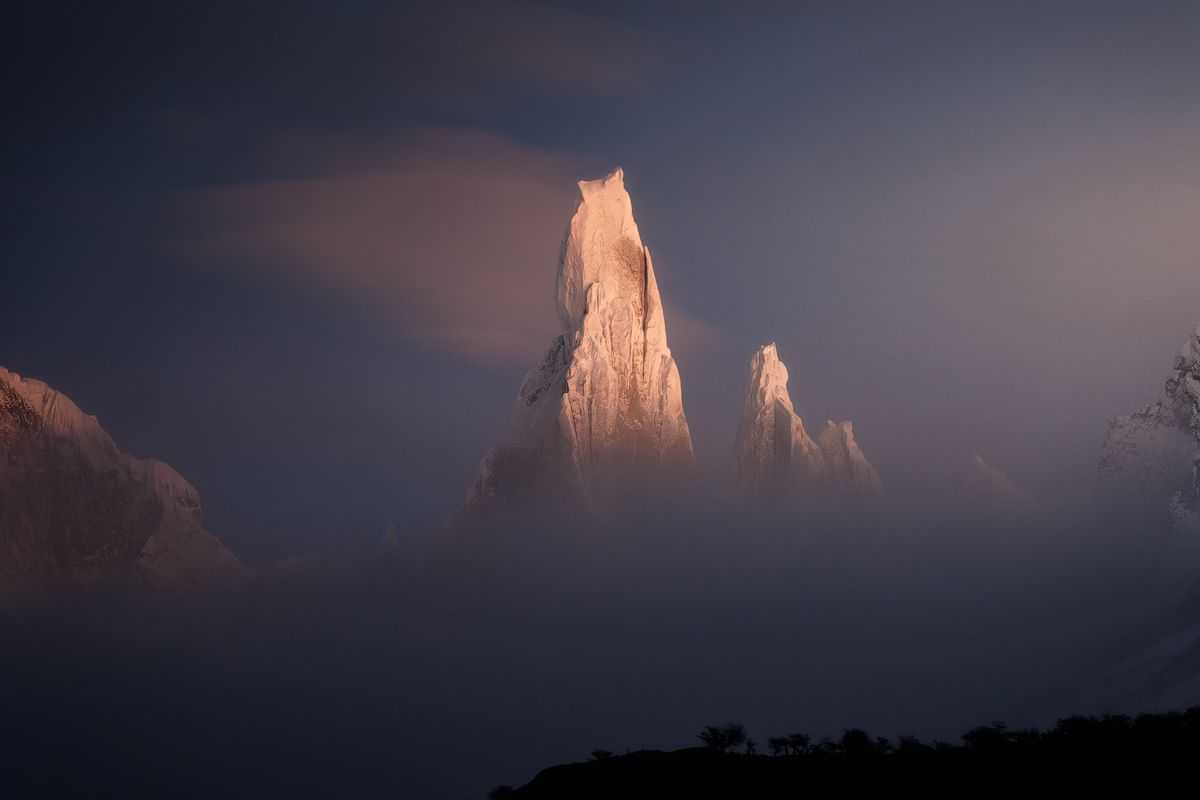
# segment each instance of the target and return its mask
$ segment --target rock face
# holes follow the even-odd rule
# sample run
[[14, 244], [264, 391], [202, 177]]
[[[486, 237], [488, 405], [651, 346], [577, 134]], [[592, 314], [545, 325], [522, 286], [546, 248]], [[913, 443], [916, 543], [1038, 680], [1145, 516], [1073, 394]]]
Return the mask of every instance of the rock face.
[[1111, 423], [1102, 449], [1097, 478], [1097, 488], [1101, 499], [1111, 499], [1134, 503], [1150, 509], [1170, 509], [1177, 514], [1182, 510], [1196, 510], [1200, 497], [1200, 327], [1182, 347], [1158, 401], [1133, 414], [1116, 418]]
[[490, 451], [482, 461], [478, 477], [468, 493], [468, 509], [533, 492], [543, 493], [549, 486], [590, 503], [603, 485], [620, 480], [631, 470], [666, 471], [693, 462], [691, 435], [683, 408], [680, 375], [668, 347], [664, 315], [650, 252], [642, 243], [620, 168], [603, 179], [578, 183], [581, 196], [562, 248], [557, 277], [557, 306], [564, 333], [555, 338], [541, 363], [526, 376], [515, 403], [510, 441]]
[[739, 484], [747, 497], [759, 500], [782, 500], [797, 498], [818, 501], [822, 499], [864, 499], [879, 496], [883, 490], [878, 475], [857, 444], [852, 423], [827, 421], [815, 440], [809, 435], [801, 418], [795, 411], [787, 386], [789, 375], [787, 368], [779, 358], [776, 345], [772, 343], [760, 348], [751, 359], [742, 417], [737, 436], [737, 469]]
[[139, 578], [157, 586], [174, 587], [234, 579], [241, 576], [242, 566], [217, 539], [202, 528], [200, 495], [183, 477], [163, 462], [139, 459], [123, 454], [94, 417], [84, 414], [69, 398], [43, 384], [0, 368], [0, 587], [60, 583], [84, 585], [110, 579]]

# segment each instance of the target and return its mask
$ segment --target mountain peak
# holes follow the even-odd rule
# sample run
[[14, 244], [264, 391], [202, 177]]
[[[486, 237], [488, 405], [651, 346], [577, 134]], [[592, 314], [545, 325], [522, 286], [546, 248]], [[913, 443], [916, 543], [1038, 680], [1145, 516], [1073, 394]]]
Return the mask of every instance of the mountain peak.
[[860, 497], [872, 497], [882, 494], [882, 485], [876, 470], [863, 453], [856, 439], [852, 421], [847, 420], [838, 422], [828, 419], [817, 440], [825, 456], [829, 479], [841, 492]]
[[585, 198], [592, 194], [608, 191], [625, 193], [623, 168], [619, 166], [602, 178], [590, 180], [581, 180], [577, 182], [581, 195]]
[[1014, 481], [1005, 473], [989, 464], [981, 455], [975, 453], [959, 477], [957, 489], [960, 497], [966, 500], [977, 509], [984, 509], [1004, 513], [1023, 513], [1033, 511], [1038, 505], [1032, 494]]
[[776, 344], [772, 342], [760, 347], [751, 358], [749, 385], [745, 400], [745, 413], [749, 414], [754, 413], [754, 409], [765, 407], [773, 401], [782, 403], [788, 410], [792, 410], [793, 406], [788, 389], [789, 373], [788, 368], [779, 358]]
[[852, 423], [828, 421], [815, 441], [809, 434], [802, 419], [795, 411], [788, 389], [789, 371], [779, 356], [777, 346], [773, 342], [760, 347], [751, 358], [742, 415], [737, 438], [737, 468], [739, 484], [747, 497], [777, 502], [799, 497], [819, 501], [837, 498], [876, 496], [882, 491], [878, 475], [856, 443]]
[[589, 287], [605, 283], [609, 292], [631, 300], [642, 300], [653, 277], [647, 249], [643, 245], [633, 213], [631, 198], [625, 188], [623, 171], [618, 168], [604, 178], [579, 182], [580, 200], [569, 224], [560, 259], [557, 280], [558, 310], [565, 332], [578, 328], [587, 309]]
[[515, 405], [510, 441], [489, 452], [468, 495], [468, 508], [538, 486], [565, 482], [572, 492], [590, 501], [596, 484], [622, 478], [631, 466], [656, 470], [693, 462], [691, 435], [684, 412], [679, 372], [669, 349], [660, 295], [649, 249], [643, 245], [624, 183], [624, 173], [619, 167], [603, 179], [579, 182], [580, 198], [561, 249], [556, 284], [559, 314], [564, 332], [552, 342], [541, 363], [527, 374]]
[[85, 413], [68, 397], [39, 380], [22, 376], [0, 366], [0, 415], [7, 411], [8, 424], [12, 426], [19, 417], [27, 425], [34, 425], [42, 433], [72, 440], [93, 466], [107, 462], [117, 451], [116, 445], [100, 425], [96, 417]]
[[0, 443], [6, 456], [0, 467], [0, 547], [12, 556], [0, 565], [0, 584], [36, 585], [43, 581], [89, 582], [135, 573], [154, 585], [176, 588], [240, 578], [243, 568], [216, 538], [202, 528], [200, 495], [193, 486], [166, 463], [124, 454], [99, 424], [66, 396], [43, 383], [0, 368]]

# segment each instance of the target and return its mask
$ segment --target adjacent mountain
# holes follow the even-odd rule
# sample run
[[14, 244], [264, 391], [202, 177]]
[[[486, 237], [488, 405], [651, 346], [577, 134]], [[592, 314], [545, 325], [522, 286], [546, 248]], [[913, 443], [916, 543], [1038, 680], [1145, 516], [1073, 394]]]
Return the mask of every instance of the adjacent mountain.
[[778, 356], [776, 344], [772, 343], [759, 348], [751, 360], [742, 417], [737, 436], [737, 466], [738, 480], [745, 495], [751, 498], [785, 500], [789, 498], [826, 499], [860, 499], [878, 496], [883, 492], [878, 474], [856, 443], [852, 422], [827, 422], [814, 440], [808, 433], [801, 417], [796, 413], [787, 388], [789, 372]]
[[1116, 418], [1111, 423], [1103, 446], [1098, 469], [1097, 486], [1101, 498], [1135, 504], [1152, 510], [1167, 509], [1173, 514], [1195, 512], [1200, 498], [1200, 328], [1196, 329], [1177, 357], [1171, 374], [1158, 401], [1133, 414]]
[[986, 462], [982, 457], [976, 453], [958, 478], [958, 497], [973, 509], [986, 510], [1009, 513], [1033, 511], [1037, 506], [1034, 496], [1027, 490], [1016, 483], [1007, 475]]
[[642, 244], [621, 168], [600, 180], [578, 182], [580, 199], [562, 248], [557, 274], [557, 304], [563, 332], [555, 338], [541, 363], [527, 375], [516, 400], [509, 439], [482, 459], [478, 477], [468, 493], [468, 509], [529, 495], [569, 497], [589, 504], [606, 486], [619, 484], [637, 472], [664, 473], [693, 462], [692, 440], [683, 407], [679, 373], [668, 346], [663, 308], [649, 249]]
[[121, 452], [94, 417], [84, 414], [69, 398], [43, 384], [0, 368], [0, 588], [52, 584], [85, 585], [111, 580], [138, 579], [160, 587], [179, 587], [238, 579], [243, 567], [216, 538], [202, 528], [200, 495], [183, 477], [163, 462], [138, 459]]

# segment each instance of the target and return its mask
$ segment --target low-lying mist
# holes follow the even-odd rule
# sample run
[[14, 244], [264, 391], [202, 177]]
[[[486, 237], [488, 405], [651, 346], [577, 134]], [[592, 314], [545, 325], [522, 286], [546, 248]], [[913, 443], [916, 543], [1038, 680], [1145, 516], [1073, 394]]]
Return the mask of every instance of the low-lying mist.
[[130, 790], [177, 796], [268, 792], [340, 796], [483, 797], [492, 785], [522, 783], [549, 764], [584, 759], [594, 750], [686, 747], [703, 726], [737, 719], [758, 739], [801, 730], [818, 739], [855, 726], [879, 735], [950, 739], [978, 724], [1044, 725], [1065, 714], [1144, 710], [1187, 699], [1187, 674], [1165, 679], [1157, 665], [1135, 660], [1154, 644], [1188, 631], [1186, 599], [1200, 571], [1200, 542], [1132, 513], [1081, 506], [1007, 515], [887, 505], [864, 511], [750, 513], [730, 503], [675, 493], [670, 504], [647, 497], [601, 514], [501, 512], [487, 521], [320, 557], [296, 558], [263, 572], [243, 591], [218, 596], [175, 597], [118, 591], [10, 599], [3, 618], [6, 755], [27, 779], [80, 790], [114, 781]]

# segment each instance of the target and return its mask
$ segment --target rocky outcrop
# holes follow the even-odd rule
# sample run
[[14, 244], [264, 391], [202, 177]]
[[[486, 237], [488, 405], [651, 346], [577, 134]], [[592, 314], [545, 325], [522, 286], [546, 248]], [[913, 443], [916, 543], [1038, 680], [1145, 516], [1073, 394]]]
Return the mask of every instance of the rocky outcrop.
[[745, 496], [758, 500], [804, 499], [811, 501], [846, 499], [863, 500], [881, 495], [882, 487], [878, 474], [857, 444], [852, 423], [827, 421], [815, 440], [809, 435], [802, 419], [795, 411], [788, 389], [789, 372], [779, 357], [776, 345], [772, 343], [759, 348], [751, 360], [736, 448], [738, 481]]
[[1114, 419], [1110, 424], [1102, 449], [1097, 474], [1097, 490], [1101, 500], [1125, 503], [1152, 510], [1168, 509], [1175, 515], [1196, 510], [1200, 502], [1200, 327], [1186, 343], [1177, 357], [1159, 400], [1137, 412]]
[[1008, 475], [988, 463], [976, 453], [959, 476], [956, 487], [958, 499], [973, 510], [996, 512], [1003, 514], [1024, 513], [1034, 511], [1038, 505], [1032, 493], [1012, 480]]
[[563, 245], [557, 274], [557, 305], [563, 331], [552, 343], [541, 363], [527, 375], [516, 400], [509, 439], [484, 457], [476, 480], [468, 493], [468, 508], [477, 509], [502, 500], [549, 493], [592, 502], [600, 488], [638, 474], [668, 472], [693, 462], [691, 435], [683, 408], [679, 372], [667, 344], [665, 318], [650, 251], [642, 242], [620, 168], [603, 179], [579, 182], [580, 199]]
[[882, 485], [877, 472], [858, 445], [854, 433], [853, 423], [849, 421], [835, 422], [829, 419], [818, 436], [817, 441], [825, 459], [826, 471], [826, 481], [832, 493], [861, 498], [874, 497], [882, 494]]
[[58, 583], [85, 585], [103, 581], [132, 579], [163, 587], [178, 587], [239, 579], [243, 567], [216, 538], [203, 529], [200, 495], [195, 488], [169, 466], [159, 461], [138, 459], [123, 453], [94, 417], [84, 414], [70, 399], [46, 385], [0, 368], [0, 585], [16, 586]]

